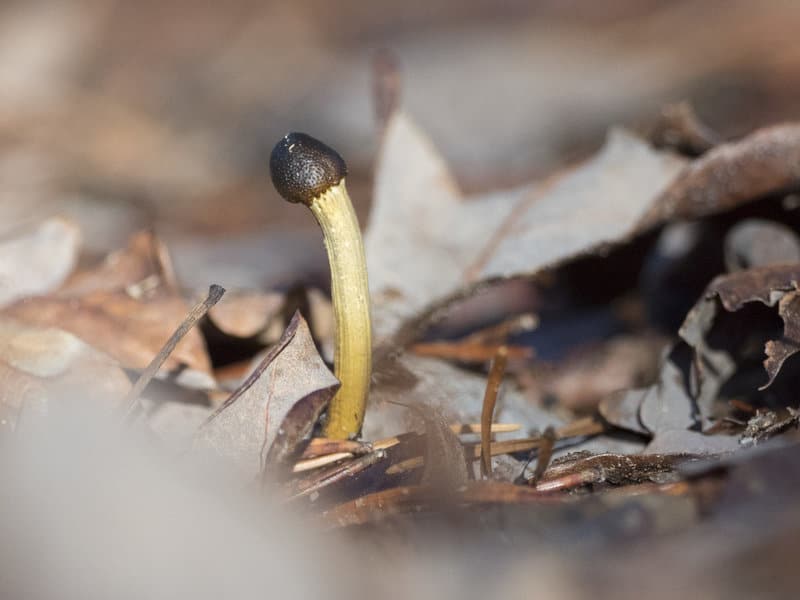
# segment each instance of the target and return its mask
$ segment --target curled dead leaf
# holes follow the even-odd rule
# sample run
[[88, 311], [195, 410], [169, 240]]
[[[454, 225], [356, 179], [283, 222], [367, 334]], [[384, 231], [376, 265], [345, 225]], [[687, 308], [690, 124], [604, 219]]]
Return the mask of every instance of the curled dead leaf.
[[690, 164], [675, 179], [658, 201], [644, 217], [641, 224], [643, 229], [668, 220], [699, 217], [729, 210], [749, 201], [756, 200], [772, 194], [800, 189], [800, 124], [790, 123], [759, 130], [738, 141], [719, 145]]
[[[190, 307], [178, 293], [165, 247], [151, 233], [143, 232], [133, 236], [126, 249], [110, 254], [98, 267], [75, 274], [59, 291], [48, 295], [24, 299], [6, 308], [4, 314], [12, 318], [42, 327], [59, 327], [74, 334], [90, 345], [114, 357], [126, 368], [143, 370], [182, 321]], [[166, 368], [173, 373], [188, 367], [189, 371], [181, 374], [182, 381], [206, 388], [214, 387], [209, 358], [201, 334], [191, 330], [167, 361]]]
[[784, 324], [783, 336], [779, 339], [767, 341], [765, 347], [766, 359], [763, 363], [769, 377], [768, 381], [758, 389], [764, 390], [774, 382], [786, 360], [800, 350], [800, 293], [795, 291], [786, 294], [778, 303], [778, 312]]
[[[773, 384], [787, 360], [800, 350], [800, 302], [798, 288], [800, 277], [800, 262], [755, 268], [719, 276], [710, 283], [704, 295], [687, 315], [679, 331], [681, 339], [665, 356], [656, 383], [644, 390], [635, 390], [604, 403], [603, 414], [613, 424], [640, 433], [640, 425], [656, 436], [651, 445], [663, 452], [665, 448], [678, 448], [680, 443], [690, 444], [698, 453], [707, 452], [715, 453], [733, 444], [723, 436], [705, 436], [698, 434], [690, 438], [681, 433], [699, 424], [706, 424], [723, 389], [737, 372], [758, 358], [758, 352], [763, 348], [767, 358], [763, 363], [769, 379], [756, 390], [751, 378], [744, 378], [738, 393], [755, 396]], [[777, 339], [771, 339], [774, 318], [769, 311], [774, 309], [783, 322], [783, 335]], [[760, 305], [768, 310], [757, 310]]]
[[656, 151], [632, 135], [619, 130], [612, 131], [603, 149], [589, 161], [542, 183], [468, 199], [459, 191], [446, 165], [424, 133], [403, 112], [396, 112], [387, 124], [376, 175], [374, 204], [365, 237], [376, 334], [379, 341], [396, 334], [402, 324], [434, 305], [439, 307], [472, 294], [485, 281], [534, 274], [564, 261], [627, 238], [639, 231], [638, 222], [684, 165], [682, 158]]
[[305, 321], [298, 313], [292, 320], [282, 338], [268, 353], [258, 366], [220, 408], [213, 413], [197, 432], [194, 443], [195, 451], [210, 450], [232, 461], [246, 477], [255, 477], [267, 467], [279, 465], [302, 451], [302, 445], [339, 385], [318, 354]]

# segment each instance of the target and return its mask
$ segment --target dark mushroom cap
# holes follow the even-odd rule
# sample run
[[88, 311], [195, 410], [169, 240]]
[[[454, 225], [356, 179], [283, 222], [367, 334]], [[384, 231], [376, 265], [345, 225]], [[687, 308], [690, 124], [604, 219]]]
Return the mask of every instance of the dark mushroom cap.
[[338, 184], [347, 174], [346, 164], [342, 158], [335, 150], [307, 134], [294, 132], [286, 135], [275, 145], [270, 158], [270, 168], [273, 184], [282, 197], [290, 202], [301, 202], [307, 204], [331, 187]]

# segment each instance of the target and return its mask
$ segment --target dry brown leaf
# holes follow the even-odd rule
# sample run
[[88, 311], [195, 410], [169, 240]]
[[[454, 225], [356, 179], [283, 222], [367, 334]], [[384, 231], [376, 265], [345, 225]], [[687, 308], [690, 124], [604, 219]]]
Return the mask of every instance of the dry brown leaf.
[[48, 293], [60, 286], [76, 265], [81, 241], [80, 231], [72, 222], [59, 218], [53, 218], [31, 226], [4, 233], [0, 240], [0, 307], [8, 305], [22, 298]]
[[[116, 358], [124, 368], [144, 369], [188, 313], [188, 305], [175, 289], [166, 252], [158, 240], [148, 232], [133, 236], [127, 248], [112, 254], [97, 268], [74, 275], [62, 290], [50, 295], [25, 299], [5, 308], [6, 316], [43, 327], [59, 327], [71, 332], [89, 344]], [[168, 371], [175, 372], [187, 367], [189, 371], [180, 374], [181, 382], [199, 387], [214, 387], [210, 371], [210, 363], [202, 336], [196, 331], [190, 331], [164, 365]]]
[[233, 461], [245, 476], [254, 477], [270, 464], [281, 463], [301, 450], [301, 445], [339, 385], [318, 354], [306, 324], [298, 312], [292, 320], [280, 342], [272, 348], [255, 370], [218, 410], [199, 429], [195, 439], [194, 448], [199, 451], [210, 450]]
[[[782, 338], [766, 341], [764, 366], [769, 380], [758, 389], [763, 390], [772, 385], [786, 360], [800, 349], [799, 337], [798, 286], [800, 279], [800, 265], [795, 263], [761, 267], [719, 276], [709, 284], [704, 295], [686, 317], [679, 331], [682, 341], [675, 345], [664, 358], [659, 376], [655, 384], [643, 390], [634, 390], [605, 402], [602, 413], [612, 424], [641, 433], [641, 426], [654, 435], [650, 450], [678, 449], [684, 441], [699, 453], [715, 453], [735, 445], [737, 441], [720, 436], [692, 435], [686, 430], [698, 424], [706, 424], [723, 387], [758, 350], [750, 341], [769, 335], [764, 317], [743, 311], [746, 305], [754, 303], [775, 307], [784, 324]], [[755, 395], [757, 391], [752, 384], [752, 379], [744, 378], [740, 393]]]
[[398, 112], [388, 122], [376, 176], [375, 199], [366, 239], [377, 341], [387, 340], [413, 317], [473, 293], [483, 282], [534, 274], [579, 256], [619, 243], [670, 219], [699, 217], [723, 212], [765, 196], [800, 187], [800, 175], [795, 167], [800, 149], [800, 125], [788, 125], [760, 130], [739, 142], [720, 145], [688, 165], [682, 159], [653, 149], [629, 134], [613, 130], [604, 148], [593, 158], [542, 183], [472, 198], [462, 196], [444, 162], [424, 135], [403, 112]]
[[258, 335], [266, 329], [273, 317], [279, 314], [284, 303], [284, 294], [276, 292], [236, 291], [228, 294], [216, 305], [209, 312], [209, 318], [217, 328], [224, 333], [231, 336], [241, 338], [248, 338]]
[[739, 141], [718, 146], [690, 164], [685, 169], [664, 192], [662, 196], [642, 220], [641, 227], [647, 228], [667, 220], [699, 217], [729, 210], [744, 203], [770, 195], [800, 189], [800, 125], [792, 123], [758, 130]]
[[702, 154], [723, 141], [719, 135], [704, 124], [699, 118], [691, 105], [687, 101], [665, 106], [662, 110], [657, 121], [648, 128], [647, 137], [657, 147], [673, 148], [684, 153], [694, 156]]
[[225, 298], [209, 312], [209, 317], [214, 326], [229, 337], [246, 339], [258, 336], [258, 342], [268, 345], [277, 342], [296, 309], [306, 316], [310, 328], [325, 358], [331, 362], [333, 355], [333, 335], [334, 325], [331, 299], [319, 289], [296, 286], [285, 293], [260, 291], [248, 289], [243, 289], [226, 294]]
[[[503, 343], [485, 344], [461, 340], [451, 341], [420, 342], [416, 343], [409, 349], [416, 355], [455, 361], [467, 364], [484, 364], [491, 360]], [[524, 346], [506, 346], [508, 355], [510, 360], [525, 360], [534, 358], [534, 352], [532, 348]]]
[[426, 137], [406, 115], [398, 111], [388, 123], [376, 175], [374, 202], [365, 240], [374, 308], [375, 328], [379, 341], [391, 336], [405, 322], [432, 304], [470, 293], [470, 289], [485, 281], [533, 274], [545, 268], [624, 239], [637, 231], [637, 223], [682, 167], [685, 161], [672, 155], [655, 151], [633, 136], [620, 130], [612, 131], [604, 148], [592, 160], [543, 183], [467, 199], [458, 189], [445, 164]]
[[742, 308], [748, 302], [759, 302], [772, 307], [786, 293], [797, 289], [800, 281], [800, 264], [796, 264], [773, 265], [720, 276], [709, 285], [705, 296], [709, 298], [718, 295], [724, 309], [730, 312], [734, 312]]
[[[330, 527], [344, 527], [380, 521], [400, 514], [425, 512], [437, 508], [442, 508], [441, 497], [426, 486], [401, 486], [373, 493], [354, 500], [342, 503], [323, 513], [323, 522]], [[459, 495], [452, 499], [462, 505], [523, 504], [554, 504], [554, 500], [530, 487], [490, 480], [470, 482]]]
[[[41, 328], [3, 317], [0, 320], [0, 424], [3, 428], [15, 426], [20, 414], [46, 414], [48, 403], [72, 398], [106, 400], [121, 400], [130, 388], [130, 381], [116, 362], [111, 358], [89, 346], [69, 332], [54, 328]], [[110, 409], [117, 404], [112, 402], [103, 408]]]
[[602, 400], [598, 407], [600, 415], [610, 424], [616, 427], [644, 435], [649, 435], [650, 431], [643, 426], [639, 417], [640, 409], [644, 398], [649, 388], [633, 389], [615, 393]]
[[98, 291], [109, 292], [126, 291], [133, 297], [145, 294], [152, 294], [155, 288], [161, 287], [172, 293], [177, 293], [178, 287], [168, 250], [164, 244], [150, 231], [144, 230], [131, 235], [126, 247], [108, 254], [100, 264], [90, 269], [79, 271], [73, 274], [58, 291], [60, 297], [79, 297]]
[[573, 460], [565, 460], [553, 465], [542, 479], [535, 482], [537, 491], [556, 491], [584, 485], [606, 484], [611, 485], [624, 485], [633, 483], [652, 482], [659, 483], [679, 479], [678, 468], [682, 465], [699, 459], [688, 452], [680, 454], [663, 454], [651, 453], [639, 455], [622, 455], [606, 453]]
[[[7, 316], [40, 326], [59, 326], [114, 357], [126, 368], [143, 370], [187, 314], [188, 308], [182, 298], [176, 297], [142, 301], [120, 293], [95, 292], [79, 299], [51, 297], [32, 298], [9, 307], [5, 312]], [[166, 362], [165, 367], [171, 371], [177, 371], [184, 365], [201, 374], [210, 374], [210, 365], [201, 336], [196, 332], [190, 332]]]
[[721, 276], [710, 284], [706, 297], [706, 306], [713, 302], [716, 295], [727, 312], [738, 312], [748, 302], [759, 302], [768, 306], [778, 305], [778, 312], [784, 323], [784, 330], [782, 339], [768, 341], [765, 348], [766, 358], [764, 365], [768, 375], [768, 380], [760, 389], [765, 389], [773, 383], [785, 361], [800, 349], [800, 315], [797, 289], [800, 283], [800, 264], [795, 263], [784, 265], [773, 265]]
[[637, 387], [653, 380], [659, 369], [661, 353], [666, 340], [654, 335], [628, 336], [621, 335], [604, 342], [584, 348], [566, 358], [553, 369], [545, 369], [521, 376], [527, 392], [540, 398], [548, 395], [557, 399], [559, 404], [574, 410], [585, 411], [594, 409], [601, 400], [618, 391]]
[[797, 428], [800, 423], [800, 412], [788, 406], [786, 410], [779, 412], [771, 410], [760, 409], [748, 420], [747, 425], [741, 436], [741, 445], [746, 446], [756, 445], [759, 443], [785, 431], [790, 428]]
[[800, 350], [800, 293], [796, 291], [786, 294], [779, 302], [778, 307], [780, 316], [784, 323], [783, 337], [778, 340], [771, 340], [766, 343], [765, 350], [767, 357], [763, 364], [770, 379], [759, 389], [765, 389], [771, 385], [777, 376], [786, 360]]
[[[639, 410], [639, 418], [641, 423], [650, 433], [657, 434], [664, 431], [685, 430], [696, 425], [698, 418], [696, 404], [701, 393], [712, 401], [719, 389], [718, 382], [730, 375], [732, 366], [727, 357], [719, 352], [714, 354], [719, 371], [714, 371], [720, 378], [707, 378], [700, 393], [693, 394], [689, 379], [691, 355], [685, 344], [680, 344], [665, 354], [657, 381], [644, 392]], [[702, 338], [698, 343], [698, 348], [705, 347]]]
[[[440, 411], [448, 421], [455, 423], [479, 422], [486, 385], [486, 378], [458, 368], [444, 361], [405, 353], [382, 367], [375, 375], [362, 431], [364, 438], [370, 440], [385, 438], [413, 429], [419, 429], [420, 424], [410, 411], [384, 401], [398, 399], [405, 403], [430, 406]], [[495, 412], [495, 421], [521, 423], [524, 428], [541, 429], [551, 425], [557, 427], [562, 424], [561, 419], [531, 402], [515, 387], [507, 386], [499, 398]]]
[[421, 483], [435, 487], [445, 492], [450, 492], [465, 484], [469, 478], [465, 456], [464, 449], [457, 434], [453, 432], [446, 418], [438, 411], [427, 406], [415, 406], [411, 408], [421, 412], [425, 425], [425, 469]]

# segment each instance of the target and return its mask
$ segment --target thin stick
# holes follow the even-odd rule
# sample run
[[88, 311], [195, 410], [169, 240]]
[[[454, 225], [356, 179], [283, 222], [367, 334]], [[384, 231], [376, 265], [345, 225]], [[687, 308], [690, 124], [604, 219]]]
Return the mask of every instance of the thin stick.
[[548, 426], [542, 435], [543, 443], [538, 450], [537, 463], [533, 478], [533, 482], [540, 480], [550, 463], [552, 456], [555, 442], [557, 438], [554, 430], [552, 426]]
[[503, 345], [498, 348], [490, 368], [483, 403], [481, 417], [481, 472], [483, 476], [488, 478], [492, 475], [491, 452], [491, 428], [498, 392], [502, 382], [507, 362], [508, 352], [507, 346]]
[[602, 423], [591, 417], [586, 417], [569, 423], [561, 427], [556, 430], [556, 439], [561, 439], [570, 437], [587, 436], [595, 435], [603, 432], [605, 428]]
[[312, 438], [304, 450], [300, 458], [305, 459], [309, 459], [336, 453], [365, 454], [373, 449], [372, 445], [366, 442], [347, 440], [343, 440], [324, 438], [319, 437], [317, 438]]
[[351, 452], [338, 452], [299, 461], [293, 466], [292, 471], [294, 473], [299, 473], [311, 470], [332, 464], [341, 460], [355, 457], [355, 454]]
[[[491, 442], [489, 455], [494, 456], [524, 452], [540, 448], [549, 445], [548, 436], [552, 434], [546, 433], [538, 437]], [[398, 474], [424, 465], [424, 457], [418, 455], [395, 464], [387, 469], [387, 474]], [[465, 444], [466, 455], [469, 460], [481, 460], [484, 455], [480, 444]], [[395, 438], [388, 438], [384, 441], [374, 443], [374, 447], [388, 448], [400, 442]], [[557, 429], [553, 435], [555, 440], [559, 440], [584, 435], [582, 432], [574, 435], [561, 435]], [[588, 422], [583, 424], [584, 429], [589, 430]]]
[[[372, 443], [357, 442], [346, 440], [333, 440], [325, 438], [314, 438], [306, 449], [301, 460], [297, 461], [293, 467], [294, 474], [325, 466], [344, 459], [353, 458], [374, 449], [386, 449], [399, 443], [398, 438], [390, 438]], [[481, 424], [457, 424], [449, 426], [455, 434], [479, 434], [481, 430]], [[491, 433], [504, 433], [517, 431], [522, 427], [518, 424], [491, 423]], [[314, 449], [320, 449], [330, 445], [331, 451], [320, 452]]]
[[[544, 442], [541, 437], [510, 440], [491, 443], [489, 455], [493, 456], [528, 451], [534, 449], [540, 448]], [[397, 474], [420, 467], [424, 465], [424, 457], [420, 456], [416, 456], [399, 462], [388, 468], [386, 474]], [[465, 445], [466, 455], [469, 460], [478, 460], [482, 458], [482, 448], [478, 445]]]
[[136, 417], [141, 409], [139, 397], [177, 345], [200, 319], [221, 299], [225, 292], [224, 287], [214, 284], [209, 289], [207, 297], [195, 306], [142, 373], [127, 395], [123, 403], [126, 407], [125, 412], [125, 419], [130, 422]]
[[[459, 434], [480, 434], [482, 430], [481, 424], [455, 424], [450, 426], [454, 433]], [[518, 431], [521, 427], [521, 424], [491, 423], [491, 433], [505, 433]]]
[[[542, 445], [543, 441], [541, 437], [534, 437], [500, 441], [491, 443], [489, 454], [491, 456], [495, 456], [503, 454], [510, 454], [537, 449]], [[471, 456], [473, 460], [481, 460], [484, 455], [482, 447], [478, 445], [467, 446], [467, 457]]]

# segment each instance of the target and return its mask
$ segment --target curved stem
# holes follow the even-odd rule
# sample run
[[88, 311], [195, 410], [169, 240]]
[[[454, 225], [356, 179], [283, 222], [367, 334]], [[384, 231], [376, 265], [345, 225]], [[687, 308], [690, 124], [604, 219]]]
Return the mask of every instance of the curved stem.
[[365, 255], [359, 224], [342, 178], [338, 185], [333, 186], [312, 200], [309, 206], [322, 229], [330, 265], [332, 298], [335, 321], [334, 372], [342, 385], [329, 405], [325, 434], [329, 438], [351, 438], [357, 436], [362, 426], [371, 374], [371, 331], [369, 294]]

